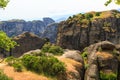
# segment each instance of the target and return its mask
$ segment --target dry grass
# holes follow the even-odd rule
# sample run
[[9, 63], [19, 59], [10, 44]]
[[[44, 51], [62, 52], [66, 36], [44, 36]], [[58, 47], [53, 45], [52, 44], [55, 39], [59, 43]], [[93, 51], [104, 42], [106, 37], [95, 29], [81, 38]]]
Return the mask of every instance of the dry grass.
[[29, 71], [19, 72], [15, 72], [13, 68], [14, 67], [7, 66], [6, 64], [2, 63], [0, 65], [0, 69], [3, 69], [4, 73], [8, 76], [14, 79], [15, 80], [48, 80], [48, 78], [44, 77], [44, 76], [33, 73]]
[[64, 62], [66, 66], [66, 71], [67, 77], [72, 79], [73, 76], [69, 73], [73, 72], [71, 73], [75, 73], [79, 74], [79, 72], [77, 70], [78, 67], [79, 69], [83, 67], [83, 65], [81, 63], [74, 60], [68, 58], [58, 57], [57, 57], [60, 61]]
[[101, 51], [103, 52], [97, 52], [96, 54], [100, 57], [105, 58], [103, 59], [108, 59], [113, 58], [113, 56], [110, 52], [106, 51]]

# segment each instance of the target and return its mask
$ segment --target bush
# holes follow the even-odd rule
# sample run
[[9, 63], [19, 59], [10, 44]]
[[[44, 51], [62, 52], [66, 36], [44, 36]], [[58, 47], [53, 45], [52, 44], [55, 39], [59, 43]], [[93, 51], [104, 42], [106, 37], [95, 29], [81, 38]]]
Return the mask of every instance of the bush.
[[65, 68], [63, 63], [61, 62], [56, 58], [52, 56], [38, 56], [28, 55], [24, 55], [22, 58], [23, 65], [29, 70], [39, 73], [44, 73], [46, 75], [55, 76], [61, 73], [64, 73], [65, 72]]
[[51, 44], [50, 43], [46, 43], [42, 48], [41, 51], [45, 53], [46, 52], [48, 52], [50, 47], [51, 47]]
[[48, 51], [49, 53], [58, 54], [62, 54], [63, 53], [63, 49], [61, 47], [57, 46], [51, 46]]
[[109, 73], [103, 73], [101, 70], [100, 73], [100, 80], [117, 80], [117, 75], [114, 73], [113, 72]]
[[4, 74], [2, 70], [0, 70], [0, 80], [12, 80], [14, 79], [10, 78]]
[[8, 57], [4, 60], [9, 64], [7, 65], [12, 66], [16, 59], [12, 56]]
[[101, 13], [100, 12], [96, 12], [95, 16], [100, 16]]
[[42, 47], [41, 52], [46, 53], [44, 52], [52, 53], [56, 55], [62, 54], [63, 53], [63, 49], [62, 48], [58, 46], [52, 45], [49, 43], [46, 44]]
[[12, 55], [11, 57], [7, 57], [5, 61], [7, 62], [9, 66], [13, 66], [15, 71], [20, 72], [22, 71], [23, 67], [21, 63], [21, 60], [18, 58], [14, 58]]
[[13, 66], [15, 71], [20, 72], [22, 72], [23, 67], [22, 66], [20, 63], [14, 63]]
[[93, 18], [93, 14], [89, 13], [86, 13], [85, 16], [86, 20], [87, 19]]

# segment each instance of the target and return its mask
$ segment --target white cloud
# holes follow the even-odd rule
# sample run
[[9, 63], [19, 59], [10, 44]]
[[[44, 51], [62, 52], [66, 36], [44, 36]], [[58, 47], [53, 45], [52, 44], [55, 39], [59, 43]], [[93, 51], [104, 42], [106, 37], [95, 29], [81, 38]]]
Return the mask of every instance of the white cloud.
[[105, 5], [104, 7], [104, 4], [106, 0], [10, 0], [10, 2], [5, 10], [0, 9], [0, 18], [1, 20], [14, 19], [27, 19], [25, 20], [39, 19], [43, 17], [50, 16], [50, 17], [53, 16], [59, 15], [74, 14], [82, 12], [95, 11], [100, 11], [120, 8], [120, 6], [118, 6], [113, 3], [106, 7]]

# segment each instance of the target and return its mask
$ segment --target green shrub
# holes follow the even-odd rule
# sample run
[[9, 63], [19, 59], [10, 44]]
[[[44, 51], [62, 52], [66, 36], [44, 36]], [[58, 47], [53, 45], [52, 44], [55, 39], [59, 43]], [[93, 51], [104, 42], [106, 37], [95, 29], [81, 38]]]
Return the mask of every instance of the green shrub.
[[41, 51], [45, 53], [46, 52], [48, 52], [50, 47], [51, 47], [51, 44], [50, 43], [46, 43], [42, 48]]
[[13, 66], [15, 71], [20, 72], [22, 72], [23, 68], [21, 64], [19, 63], [14, 63]]
[[58, 54], [62, 54], [63, 53], [63, 49], [61, 47], [57, 46], [51, 46], [48, 51], [49, 53]]
[[51, 53], [57, 55], [58, 55], [63, 53], [63, 49], [61, 47], [53, 45], [49, 43], [46, 44], [42, 47], [41, 52], [45, 53], [46, 52]]
[[23, 65], [29, 70], [39, 73], [44, 73], [46, 75], [55, 76], [59, 74], [60, 73], [66, 72], [65, 71], [65, 67], [63, 63], [61, 62], [56, 58], [52, 56], [38, 56], [28, 55], [24, 55], [22, 58]]
[[9, 66], [13, 66], [15, 71], [20, 72], [21, 72], [23, 68], [21, 62], [22, 61], [18, 58], [14, 58], [12, 55], [11, 57], [7, 57], [5, 60], [8, 64]]
[[17, 58], [15, 58], [12, 56], [8, 57], [4, 60], [9, 64], [7, 65], [12, 66], [16, 59]]
[[86, 13], [85, 16], [86, 20], [87, 19], [93, 18], [93, 14], [89, 13]]
[[103, 73], [105, 72], [100, 71], [100, 80], [117, 80], [117, 75], [116, 74], [112, 72], [108, 73]]
[[0, 80], [12, 80], [14, 79], [10, 78], [4, 74], [2, 70], [0, 70]]
[[101, 12], [96, 12], [95, 16], [100, 16]]
[[82, 55], [83, 58], [87, 58], [88, 54], [87, 50], [86, 52], [85, 50], [82, 54]]

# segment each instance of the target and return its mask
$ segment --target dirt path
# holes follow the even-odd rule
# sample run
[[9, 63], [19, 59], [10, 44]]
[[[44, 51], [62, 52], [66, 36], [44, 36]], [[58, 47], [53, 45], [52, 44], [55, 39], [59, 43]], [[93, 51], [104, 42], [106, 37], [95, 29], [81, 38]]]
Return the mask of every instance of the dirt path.
[[4, 73], [8, 76], [11, 77], [15, 80], [49, 80], [45, 77], [34, 73], [28, 71], [22, 72], [15, 72], [13, 68], [14, 67], [7, 66], [6, 64], [2, 63], [0, 63], [0, 69], [3, 69]]

